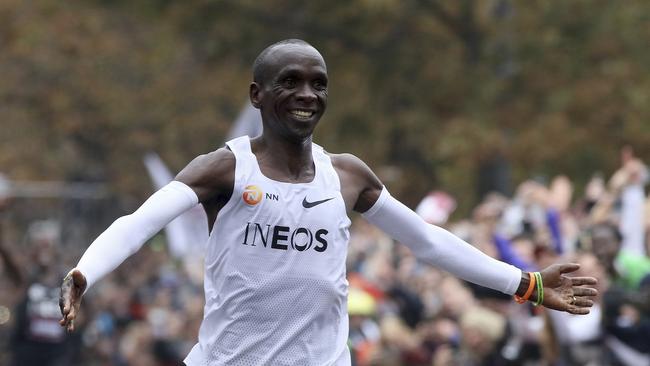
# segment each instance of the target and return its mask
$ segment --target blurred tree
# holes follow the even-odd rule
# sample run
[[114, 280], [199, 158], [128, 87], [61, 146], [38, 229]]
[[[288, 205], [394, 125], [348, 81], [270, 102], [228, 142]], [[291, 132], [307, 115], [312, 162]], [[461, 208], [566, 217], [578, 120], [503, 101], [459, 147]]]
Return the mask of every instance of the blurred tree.
[[623, 8], [615, 2], [563, 1], [528, 2], [497, 0], [486, 1], [386, 0], [331, 1], [326, 2], [229, 0], [72, 1], [68, 2], [3, 0], [0, 4], [0, 112], [3, 128], [0, 137], [0, 168], [12, 178], [108, 181], [121, 198], [124, 209], [131, 209], [151, 190], [149, 180], [142, 175], [141, 155], [153, 148], [177, 170], [195, 155], [218, 148], [247, 95], [252, 60], [263, 47], [281, 38], [298, 37], [310, 41], [322, 51], [328, 63], [331, 80], [329, 109], [317, 133], [317, 141], [333, 151], [351, 151], [370, 163], [388, 181], [393, 192], [412, 205], [430, 188], [443, 188], [458, 197], [462, 214], [478, 201], [477, 182], [487, 180], [485, 187], [505, 188], [528, 177], [564, 173], [582, 183], [595, 171], [612, 172], [618, 161], [618, 148], [626, 142], [634, 146], [642, 158], [650, 156], [650, 93], [648, 17], [650, 6], [645, 0], [630, 0]]

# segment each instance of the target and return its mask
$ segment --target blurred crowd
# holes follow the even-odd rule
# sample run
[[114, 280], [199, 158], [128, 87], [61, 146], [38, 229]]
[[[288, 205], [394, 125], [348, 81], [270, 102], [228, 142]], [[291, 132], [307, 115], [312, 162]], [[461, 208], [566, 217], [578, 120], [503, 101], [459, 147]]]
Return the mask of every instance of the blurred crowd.
[[[620, 169], [609, 178], [596, 174], [585, 187], [575, 187], [566, 176], [557, 176], [549, 182], [523, 181], [512, 197], [490, 193], [465, 220], [453, 220], [454, 199], [440, 191], [430, 194], [416, 210], [430, 223], [443, 226], [491, 256], [528, 271], [536, 271], [558, 261], [582, 264], [578, 274], [597, 277], [599, 294], [589, 316], [575, 316], [515, 302], [509, 296], [465, 282], [417, 260], [408, 249], [357, 217], [352, 224], [348, 262], [350, 331], [349, 342], [354, 366], [545, 365], [601, 365], [650, 366], [650, 234], [650, 201], [644, 192], [649, 176], [646, 166], [628, 149], [622, 149]], [[196, 341], [203, 308], [202, 272], [199, 258], [171, 258], [162, 236], [158, 236], [86, 294], [76, 332], [68, 335], [59, 327], [58, 286], [67, 269], [73, 267], [81, 254], [62, 250], [58, 224], [52, 220], [32, 223], [22, 242], [0, 241], [0, 365], [178, 366]]]

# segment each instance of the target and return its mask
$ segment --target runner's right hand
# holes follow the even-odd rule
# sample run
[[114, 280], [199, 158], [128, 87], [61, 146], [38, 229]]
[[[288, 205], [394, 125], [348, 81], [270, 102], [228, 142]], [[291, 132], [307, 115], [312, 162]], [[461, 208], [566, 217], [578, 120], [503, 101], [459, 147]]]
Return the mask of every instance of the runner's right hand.
[[75, 330], [74, 321], [78, 314], [80, 307], [82, 297], [87, 285], [85, 276], [77, 269], [73, 269], [63, 280], [61, 287], [61, 293], [59, 303], [62, 315], [62, 319], [60, 321], [60, 325], [66, 328], [69, 333]]

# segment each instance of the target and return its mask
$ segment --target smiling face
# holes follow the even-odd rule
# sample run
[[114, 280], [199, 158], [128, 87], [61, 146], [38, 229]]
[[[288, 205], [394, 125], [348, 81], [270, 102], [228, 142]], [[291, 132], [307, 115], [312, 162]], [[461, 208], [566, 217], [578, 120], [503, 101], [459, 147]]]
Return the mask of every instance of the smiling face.
[[327, 72], [325, 63], [319, 52], [313, 47], [303, 44], [282, 44], [273, 47], [264, 59], [263, 70], [250, 87], [250, 96], [252, 104], [261, 110], [265, 133], [270, 132], [293, 140], [298, 139], [304, 139], [310, 137], [325, 111], [327, 103]]

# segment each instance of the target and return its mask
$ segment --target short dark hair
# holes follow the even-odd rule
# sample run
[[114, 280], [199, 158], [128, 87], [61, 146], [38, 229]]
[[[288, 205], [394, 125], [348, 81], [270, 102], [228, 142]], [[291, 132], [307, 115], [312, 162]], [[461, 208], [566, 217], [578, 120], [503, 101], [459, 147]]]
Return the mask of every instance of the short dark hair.
[[262, 82], [262, 80], [266, 70], [266, 60], [271, 51], [275, 48], [279, 46], [291, 44], [302, 45], [306, 46], [313, 47], [312, 45], [305, 41], [300, 39], [287, 39], [274, 43], [267, 47], [258, 55], [253, 64], [253, 82]]

